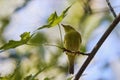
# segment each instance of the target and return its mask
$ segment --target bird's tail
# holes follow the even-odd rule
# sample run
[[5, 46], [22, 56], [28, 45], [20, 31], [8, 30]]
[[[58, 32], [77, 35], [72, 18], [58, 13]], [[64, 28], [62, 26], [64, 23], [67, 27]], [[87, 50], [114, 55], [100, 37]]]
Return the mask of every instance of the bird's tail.
[[70, 74], [74, 74], [74, 67], [75, 55], [68, 55], [69, 65], [69, 72]]

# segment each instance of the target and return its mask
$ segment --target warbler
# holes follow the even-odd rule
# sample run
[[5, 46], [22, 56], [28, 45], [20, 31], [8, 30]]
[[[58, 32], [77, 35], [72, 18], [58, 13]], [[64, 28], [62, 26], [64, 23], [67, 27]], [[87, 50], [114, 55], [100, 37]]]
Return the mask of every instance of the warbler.
[[[61, 24], [64, 28], [65, 33], [64, 40], [64, 48], [70, 51], [75, 51], [76, 52], [80, 50], [80, 46], [82, 41], [80, 33], [75, 30], [72, 26], [68, 25]], [[69, 66], [69, 72], [70, 74], [74, 74], [74, 63], [76, 55], [75, 53], [66, 52], [67, 58], [68, 56]]]

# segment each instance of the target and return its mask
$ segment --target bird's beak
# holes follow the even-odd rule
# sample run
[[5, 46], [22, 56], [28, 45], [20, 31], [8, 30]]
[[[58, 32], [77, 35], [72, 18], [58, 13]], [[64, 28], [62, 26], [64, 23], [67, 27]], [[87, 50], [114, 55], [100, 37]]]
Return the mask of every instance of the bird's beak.
[[64, 27], [66, 26], [64, 24], [60, 24]]

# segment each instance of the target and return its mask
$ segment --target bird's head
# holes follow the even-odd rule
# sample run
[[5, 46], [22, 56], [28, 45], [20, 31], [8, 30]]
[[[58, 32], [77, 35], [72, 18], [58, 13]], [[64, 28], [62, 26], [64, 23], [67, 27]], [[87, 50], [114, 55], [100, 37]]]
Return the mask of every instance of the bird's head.
[[65, 32], [68, 32], [75, 31], [75, 29], [69, 25], [60, 24], [64, 27]]

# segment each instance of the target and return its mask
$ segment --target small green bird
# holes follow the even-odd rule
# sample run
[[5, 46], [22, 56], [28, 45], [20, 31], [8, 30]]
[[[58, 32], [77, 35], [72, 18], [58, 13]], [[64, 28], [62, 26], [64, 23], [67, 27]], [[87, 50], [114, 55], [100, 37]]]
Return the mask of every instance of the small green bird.
[[[75, 30], [74, 28], [69, 25], [65, 25], [61, 24], [64, 28], [65, 32], [64, 41], [64, 45], [65, 49], [72, 51], [79, 51], [80, 47], [80, 45], [82, 41], [80, 33]], [[74, 74], [74, 63], [76, 55], [77, 54], [72, 53], [68, 53], [67, 51], [66, 55], [67, 54], [69, 62], [69, 72], [70, 74]]]

